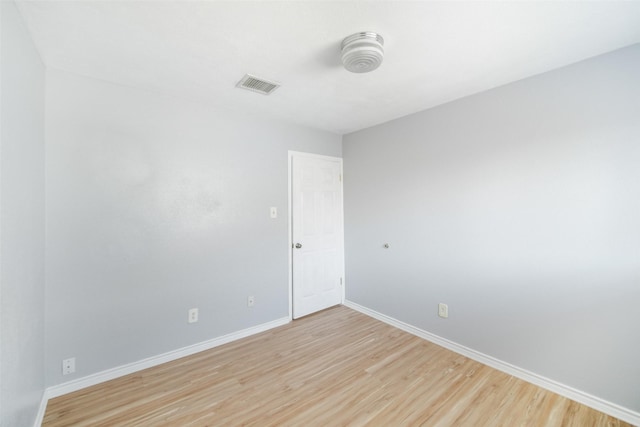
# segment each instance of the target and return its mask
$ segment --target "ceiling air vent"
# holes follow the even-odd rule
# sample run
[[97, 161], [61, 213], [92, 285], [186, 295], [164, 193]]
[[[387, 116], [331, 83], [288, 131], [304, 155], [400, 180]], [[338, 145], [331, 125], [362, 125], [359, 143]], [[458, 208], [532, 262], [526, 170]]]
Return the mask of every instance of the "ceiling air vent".
[[254, 76], [247, 74], [237, 83], [236, 87], [245, 89], [265, 95], [269, 95], [280, 86], [278, 83], [273, 82], [258, 78]]

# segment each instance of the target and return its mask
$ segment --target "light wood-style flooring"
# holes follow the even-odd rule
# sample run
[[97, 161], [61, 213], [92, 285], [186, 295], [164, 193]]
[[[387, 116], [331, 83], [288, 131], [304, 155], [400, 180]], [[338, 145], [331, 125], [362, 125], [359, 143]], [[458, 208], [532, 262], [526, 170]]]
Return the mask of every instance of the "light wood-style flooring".
[[469, 359], [345, 307], [339, 306], [295, 321], [288, 325], [54, 399], [48, 403], [43, 426], [401, 426], [627, 426], [628, 424]]

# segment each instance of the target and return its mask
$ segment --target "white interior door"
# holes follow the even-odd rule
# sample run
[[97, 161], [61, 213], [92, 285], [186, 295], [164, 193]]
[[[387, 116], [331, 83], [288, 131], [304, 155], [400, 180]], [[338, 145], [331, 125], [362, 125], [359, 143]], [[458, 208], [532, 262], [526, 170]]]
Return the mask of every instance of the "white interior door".
[[337, 158], [299, 153], [292, 153], [291, 158], [292, 184], [291, 192], [292, 212], [292, 273], [293, 319], [342, 303], [343, 299], [343, 289], [342, 282], [344, 255], [342, 185], [342, 159]]

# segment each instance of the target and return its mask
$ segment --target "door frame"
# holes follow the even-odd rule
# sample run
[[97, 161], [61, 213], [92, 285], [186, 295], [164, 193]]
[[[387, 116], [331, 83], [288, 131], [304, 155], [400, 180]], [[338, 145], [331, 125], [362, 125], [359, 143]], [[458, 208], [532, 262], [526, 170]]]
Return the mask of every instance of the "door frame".
[[292, 209], [293, 183], [292, 170], [294, 157], [310, 157], [312, 158], [339, 161], [340, 169], [340, 178], [341, 224], [340, 231], [342, 236], [340, 240], [341, 266], [340, 270], [342, 279], [341, 288], [341, 304], [345, 303], [345, 290], [346, 286], [345, 269], [344, 230], [344, 198], [343, 159], [344, 158], [297, 151], [288, 150], [288, 185], [287, 189], [288, 197], [288, 248], [289, 260], [288, 273], [289, 307], [289, 321], [293, 320], [293, 229], [293, 213]]

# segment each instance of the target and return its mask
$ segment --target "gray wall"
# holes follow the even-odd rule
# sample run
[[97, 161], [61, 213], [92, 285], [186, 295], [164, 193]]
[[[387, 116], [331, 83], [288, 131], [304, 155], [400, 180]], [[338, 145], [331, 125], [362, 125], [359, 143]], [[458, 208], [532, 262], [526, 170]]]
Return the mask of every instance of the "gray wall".
[[1, 296], [0, 339], [0, 426], [25, 426], [33, 424], [44, 390], [44, 96], [44, 68], [21, 18], [13, 2], [1, 1], [0, 5], [1, 23], [1, 64], [0, 199], [0, 289]]
[[[292, 149], [341, 157], [341, 136], [249, 116], [227, 113], [198, 104], [50, 70], [47, 74], [46, 133], [47, 230], [46, 357], [47, 384], [52, 385], [135, 361], [280, 318], [288, 316], [287, 151]], [[63, 377], [59, 369], [62, 358], [77, 357], [77, 374]], [[187, 310], [194, 307], [199, 308], [200, 322], [187, 324]], [[276, 220], [269, 217], [270, 205], [280, 209]], [[255, 295], [256, 306], [247, 309], [248, 295]]]
[[[344, 139], [347, 299], [502, 360], [639, 412], [640, 409], [640, 104], [640, 44], [348, 135]], [[437, 302], [449, 303], [449, 319], [437, 318]], [[389, 250], [381, 249], [384, 242], [392, 244]]]

